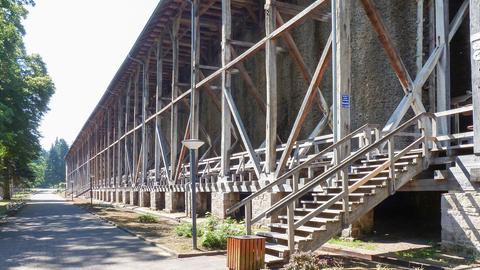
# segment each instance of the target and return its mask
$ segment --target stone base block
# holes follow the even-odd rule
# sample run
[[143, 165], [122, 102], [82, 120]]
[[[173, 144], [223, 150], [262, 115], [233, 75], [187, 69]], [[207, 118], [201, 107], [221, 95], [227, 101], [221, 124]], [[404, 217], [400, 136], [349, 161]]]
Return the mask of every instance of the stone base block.
[[[197, 216], [204, 216], [206, 213], [211, 211], [211, 193], [207, 192], [197, 192], [196, 195], [196, 210]], [[191, 192], [185, 193], [185, 212], [187, 216], [191, 217], [191, 203], [192, 205], [191, 198], [191, 193], [189, 193]]]
[[139, 204], [139, 192], [137, 191], [130, 191], [130, 200], [129, 204], [131, 205], [138, 206]]
[[150, 192], [146, 191], [140, 191], [139, 194], [139, 206], [142, 207], [150, 207]]
[[123, 204], [130, 204], [130, 191], [123, 191]]
[[[252, 218], [262, 213], [268, 209], [274, 204], [280, 200], [289, 193], [281, 192], [272, 193], [270, 192], [265, 192], [252, 200]], [[267, 224], [278, 222], [278, 215], [286, 215], [286, 208], [281, 211], [273, 215], [269, 218], [264, 218], [257, 224], [262, 225], [269, 225]]]
[[441, 221], [442, 231], [441, 236], [443, 245], [448, 248], [455, 247], [461, 247], [466, 254], [473, 253], [480, 256], [480, 192], [459, 192], [457, 193], [447, 193], [442, 195], [441, 204]]
[[185, 209], [185, 193], [183, 192], [165, 192], [165, 211], [170, 213], [171, 212], [183, 212]]
[[165, 193], [163, 192], [150, 192], [150, 208], [154, 210], [161, 210], [165, 208]]
[[226, 212], [226, 210], [232, 206], [239, 201], [240, 201], [240, 195], [237, 191], [236, 193], [231, 192], [227, 193], [219, 192], [212, 192], [211, 195], [211, 204], [212, 214], [219, 217], [223, 219], [227, 217]]

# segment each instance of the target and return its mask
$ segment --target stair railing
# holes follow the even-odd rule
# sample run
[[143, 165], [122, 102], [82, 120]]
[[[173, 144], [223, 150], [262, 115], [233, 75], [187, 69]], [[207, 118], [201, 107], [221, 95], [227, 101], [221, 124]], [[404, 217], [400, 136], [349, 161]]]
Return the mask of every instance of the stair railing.
[[[395, 135], [410, 126], [421, 120], [431, 120], [434, 127], [436, 126], [436, 119], [434, 115], [430, 113], [422, 113], [412, 118], [392, 131], [377, 139], [374, 143], [365, 146], [344, 159], [341, 163], [337, 164], [313, 179], [299, 190], [288, 195], [252, 219], [251, 224], [257, 222], [263, 218], [268, 218], [273, 214], [287, 207], [287, 217], [288, 227], [287, 231], [288, 239], [288, 244], [290, 251], [294, 251], [294, 231], [338, 201], [343, 200], [344, 204], [343, 214], [344, 224], [348, 224], [349, 220], [348, 214], [349, 210], [348, 205], [348, 200], [349, 194], [357, 189], [363, 184], [380, 173], [389, 166], [390, 176], [390, 182], [394, 182], [395, 162], [419, 144], [422, 144], [422, 155], [427, 156], [429, 152], [428, 149], [428, 142], [433, 141], [436, 135], [436, 130], [426, 130], [422, 128], [422, 136], [398, 153], [394, 155], [394, 139]], [[388, 160], [366, 176], [361, 179], [359, 183], [351, 186], [348, 185], [348, 177], [343, 177], [342, 182], [343, 191], [338, 194], [306, 215], [301, 219], [295, 222], [293, 213], [294, 209], [294, 202], [309, 192], [315, 187], [346, 169], [354, 162], [374, 151], [380, 151], [384, 143], [388, 143]]]
[[[367, 124], [363, 126], [352, 132], [334, 144], [332, 144], [324, 149], [318, 153], [309, 158], [302, 163], [296, 166], [273, 181], [264, 186], [241, 201], [235, 204], [226, 211], [227, 214], [231, 214], [235, 211], [239, 209], [240, 207], [245, 206], [245, 221], [247, 234], [251, 234], [251, 228], [252, 224], [256, 223], [259, 219], [252, 220], [252, 200], [264, 193], [270, 190], [272, 187], [283, 184], [289, 177], [293, 177], [294, 187], [298, 180], [298, 172], [308, 166], [320, 157], [332, 151], [338, 147], [342, 145], [351, 139], [358, 134], [362, 133], [366, 130], [370, 130], [374, 129], [376, 130], [375, 134], [378, 134], [378, 125]], [[297, 188], [293, 188], [294, 191]]]

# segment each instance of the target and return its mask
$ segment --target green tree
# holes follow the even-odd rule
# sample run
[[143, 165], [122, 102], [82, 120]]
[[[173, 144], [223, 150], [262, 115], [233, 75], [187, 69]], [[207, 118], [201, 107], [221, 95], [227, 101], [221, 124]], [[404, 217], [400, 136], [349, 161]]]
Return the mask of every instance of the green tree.
[[0, 0], [0, 186], [4, 191], [6, 199], [10, 197], [10, 188], [12, 184], [18, 186], [30, 186], [35, 179], [34, 169], [31, 165], [38, 159], [41, 152], [39, 141], [40, 134], [38, 128], [42, 117], [48, 109], [48, 103], [54, 92], [54, 85], [40, 56], [27, 54], [24, 46], [23, 37], [25, 33], [22, 23], [27, 14], [26, 6], [35, 4], [33, 0]]
[[65, 181], [65, 165], [64, 158], [67, 153], [68, 149], [68, 145], [64, 139], [59, 139], [57, 138], [54, 143], [49, 150], [48, 155], [46, 161], [46, 165], [44, 179], [44, 186], [50, 187], [56, 185]]

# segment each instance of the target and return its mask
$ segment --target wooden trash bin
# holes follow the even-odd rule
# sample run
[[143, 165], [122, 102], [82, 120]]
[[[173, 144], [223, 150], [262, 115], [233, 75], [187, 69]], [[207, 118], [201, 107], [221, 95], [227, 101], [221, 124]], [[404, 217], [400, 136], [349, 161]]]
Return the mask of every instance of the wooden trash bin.
[[252, 270], [261, 269], [264, 267], [265, 257], [265, 238], [257, 236], [240, 236], [236, 237], [229, 237], [227, 240], [227, 266], [229, 269], [242, 270]]

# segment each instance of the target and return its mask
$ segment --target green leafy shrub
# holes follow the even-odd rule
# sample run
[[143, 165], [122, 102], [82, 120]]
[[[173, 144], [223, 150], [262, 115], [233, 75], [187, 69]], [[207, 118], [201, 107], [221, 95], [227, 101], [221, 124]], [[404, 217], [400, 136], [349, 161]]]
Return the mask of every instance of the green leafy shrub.
[[[197, 234], [200, 238], [201, 236], [200, 243], [203, 247], [210, 249], [225, 249], [226, 247], [227, 238], [231, 236], [236, 236], [245, 235], [245, 229], [244, 224], [235, 220], [231, 218], [226, 218], [224, 221], [210, 213], [207, 213], [206, 220], [199, 225], [197, 230]], [[192, 227], [191, 223], [181, 223], [175, 227], [175, 232], [178, 236], [191, 237]]]
[[157, 222], [157, 218], [155, 216], [148, 214], [143, 214], [138, 217], [138, 221], [141, 223], [155, 223]]
[[[174, 228], [175, 232], [178, 236], [182, 236], [190, 238], [192, 237], [192, 225], [193, 224], [184, 222], [182, 223], [181, 223]], [[201, 237], [203, 234], [203, 229], [197, 227], [197, 236]]]

